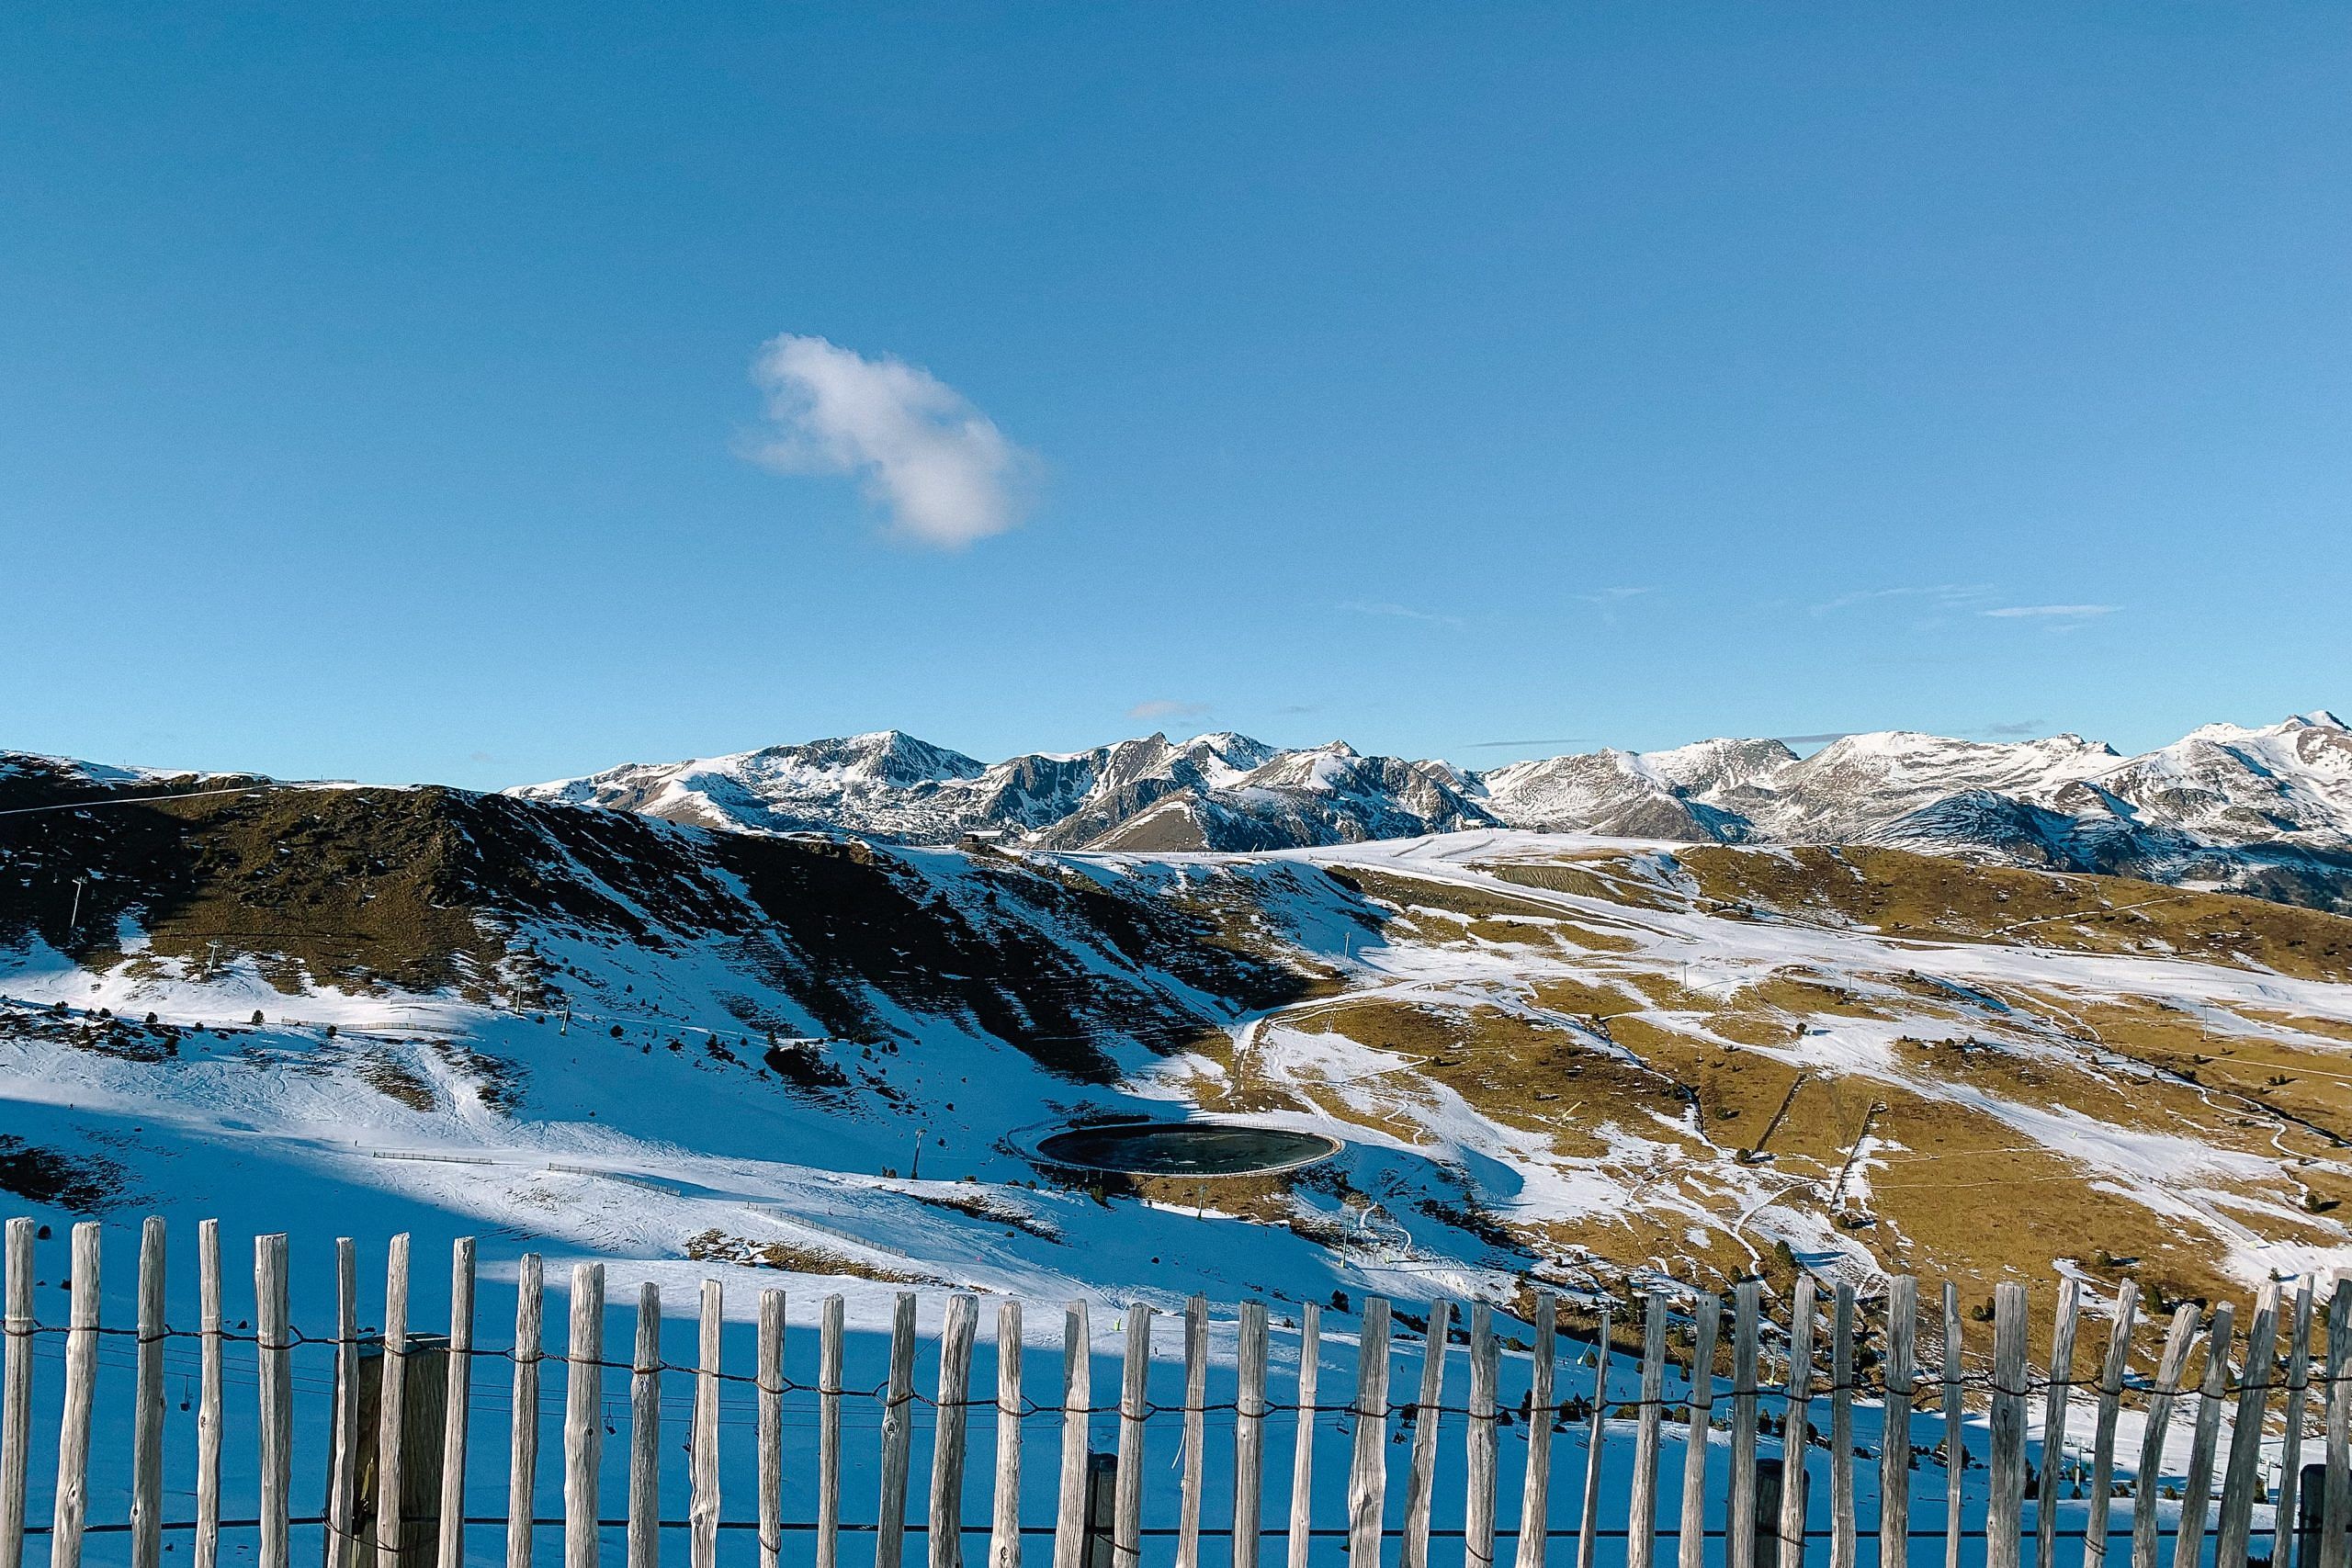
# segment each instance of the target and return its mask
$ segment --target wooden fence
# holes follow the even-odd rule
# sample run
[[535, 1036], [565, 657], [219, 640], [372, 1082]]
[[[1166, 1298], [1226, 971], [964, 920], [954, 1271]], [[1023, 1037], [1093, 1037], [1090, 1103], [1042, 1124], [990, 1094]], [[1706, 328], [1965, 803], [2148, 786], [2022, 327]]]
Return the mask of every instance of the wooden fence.
[[[980, 1302], [967, 1293], [945, 1300], [932, 1387], [918, 1390], [916, 1296], [896, 1295], [885, 1379], [872, 1389], [845, 1388], [843, 1299], [822, 1300], [814, 1383], [786, 1378], [785, 1292], [760, 1292], [752, 1371], [722, 1367], [722, 1284], [700, 1282], [696, 1359], [684, 1367], [662, 1360], [660, 1294], [641, 1287], [628, 1359], [607, 1356], [603, 1266], [574, 1265], [564, 1350], [546, 1349], [540, 1259], [520, 1259], [511, 1346], [475, 1343], [475, 1243], [454, 1243], [447, 1336], [423, 1337], [409, 1318], [410, 1238], [391, 1237], [380, 1331], [363, 1335], [354, 1244], [337, 1242], [334, 1334], [309, 1337], [289, 1322], [288, 1238], [255, 1238], [251, 1332], [228, 1325], [218, 1224], [198, 1227], [198, 1327], [167, 1325], [164, 1224], [142, 1226], [135, 1326], [102, 1324], [100, 1226], [73, 1227], [68, 1322], [35, 1321], [33, 1221], [6, 1229], [6, 1373], [0, 1376], [0, 1568], [20, 1568], [28, 1540], [46, 1537], [51, 1568], [76, 1568], [85, 1555], [153, 1568], [187, 1536], [195, 1568], [218, 1568], [224, 1532], [257, 1540], [240, 1558], [288, 1568], [296, 1527], [319, 1529], [327, 1568], [495, 1562], [529, 1568], [537, 1531], [560, 1529], [564, 1568], [592, 1568], [606, 1532], [620, 1532], [630, 1568], [653, 1564], [680, 1538], [695, 1568], [717, 1564], [723, 1538], [777, 1568], [788, 1540], [804, 1542], [815, 1568], [839, 1568], [844, 1534], [872, 1539], [876, 1568], [905, 1568], [906, 1536], [922, 1534], [927, 1568], [963, 1568], [966, 1536], [986, 1536], [987, 1568], [1022, 1568], [1024, 1537], [1050, 1538], [1051, 1568], [1135, 1568], [1148, 1551], [1201, 1568], [1204, 1540], [1225, 1540], [1232, 1568], [1306, 1568], [1313, 1541], [1343, 1542], [1349, 1568], [1431, 1568], [1433, 1541], [1459, 1540], [1464, 1566], [1545, 1568], [1548, 1551], [1598, 1568], [1603, 1540], [1626, 1568], [1768, 1563], [1859, 1568], [1865, 1540], [1883, 1568], [1912, 1562], [1915, 1539], [1949, 1568], [2054, 1568], [2063, 1539], [2086, 1565], [2244, 1568], [2261, 1547], [2275, 1568], [2352, 1568], [2351, 1280], [2317, 1303], [2311, 1282], [2264, 1290], [2241, 1340], [2231, 1306], [2178, 1305], [2145, 1371], [2134, 1369], [2137, 1293], [2122, 1286], [2095, 1371], [2078, 1352], [2079, 1288], [2060, 1280], [2046, 1370], [2030, 1370], [2027, 1292], [2002, 1284], [1989, 1307], [1990, 1359], [1970, 1368], [1959, 1294], [1947, 1283], [1928, 1337], [1939, 1363], [1922, 1366], [1917, 1282], [1898, 1277], [1870, 1303], [1801, 1275], [1776, 1325], [1754, 1280], [1733, 1291], [1725, 1357], [1718, 1296], [1662, 1289], [1634, 1298], [1637, 1329], [1600, 1299], [1591, 1343], [1625, 1345], [1621, 1375], [1638, 1364], [1639, 1394], [1611, 1397], [1607, 1354], [1562, 1388], [1560, 1300], [1539, 1292], [1524, 1325], [1481, 1303], [1428, 1303], [1410, 1399], [1391, 1389], [1391, 1364], [1413, 1355], [1388, 1300], [1361, 1303], [1354, 1387], [1341, 1404], [1321, 1402], [1322, 1312], [1297, 1307], [1298, 1370], [1285, 1402], [1270, 1384], [1273, 1325], [1262, 1302], [1238, 1306], [1231, 1396], [1211, 1397], [1210, 1304], [1195, 1296], [1181, 1313], [1182, 1401], [1148, 1398], [1159, 1313], [1125, 1308], [1117, 1398], [1096, 1404], [1087, 1303], [1067, 1304], [1058, 1402], [1039, 1405], [1023, 1392], [1023, 1303], [996, 1303], [993, 1393], [971, 1386]], [[127, 1519], [88, 1517], [98, 1349], [112, 1336], [133, 1344]], [[224, 1348], [253, 1357], [257, 1456], [251, 1518], [223, 1518]], [[196, 1342], [193, 1518], [165, 1518], [166, 1345]], [[503, 1508], [466, 1494], [478, 1363], [490, 1360], [513, 1384]], [[49, 1336], [62, 1341], [52, 1517], [28, 1519], [35, 1349]], [[692, 1381], [688, 1501], [683, 1518], [662, 1517], [661, 1427], [664, 1376]], [[721, 1390], [753, 1400], [757, 1479], [751, 1508], [721, 1511]], [[874, 1518], [844, 1521], [843, 1405], [862, 1401], [881, 1414], [870, 1476]], [[553, 1362], [563, 1379], [560, 1517], [536, 1517], [544, 1371]], [[1058, 1428], [1051, 1518], [1023, 1515], [1023, 1429], [1042, 1418]], [[628, 1380], [627, 1498], [601, 1496], [606, 1377]], [[1962, 1481], [1970, 1410], [1986, 1416], [1988, 1494], [1979, 1528], [1964, 1528]], [[290, 1358], [304, 1346], [334, 1358], [324, 1421], [298, 1422]], [[787, 1394], [816, 1402], [815, 1464], [786, 1471], [782, 1415]], [[966, 1514], [970, 1427], [994, 1423], [992, 1479], [985, 1518]], [[1344, 1483], [1317, 1487], [1316, 1421], [1337, 1416], [1352, 1434]], [[1582, 1427], [1588, 1452], [1573, 1506], [1555, 1506], [1553, 1436]], [[1175, 1523], [1146, 1528], [1147, 1449], [1179, 1470]], [[2176, 1419], [2190, 1435], [2174, 1524], [2151, 1504]], [[326, 1456], [323, 1512], [296, 1513], [292, 1480], [297, 1441]], [[1267, 1518], [1264, 1472], [1284, 1425], [1292, 1431], [1286, 1519]], [[1516, 1522], [1498, 1517], [1502, 1431], [1525, 1444]], [[1939, 1519], [1914, 1517], [1911, 1481], [1922, 1460], [1944, 1474]], [[915, 1416], [932, 1422], [926, 1509], [911, 1519]], [[1438, 1529], [1432, 1517], [1442, 1462], [1460, 1466], [1460, 1526]], [[1212, 1411], [1231, 1423], [1230, 1472], [1211, 1481], [1204, 1427]], [[1708, 1485], [1706, 1433], [1728, 1416], [1728, 1488]], [[2053, 1500], [2064, 1473], [2087, 1500], [2080, 1529], [2062, 1529]], [[1660, 1485], [1668, 1438], [1679, 1434], [1682, 1483], [1669, 1517]], [[1499, 1393], [1506, 1339], [1527, 1360], [1524, 1398]], [[2267, 1444], [2278, 1453], [2274, 1523], [2257, 1529]], [[2078, 1402], [2090, 1411], [2087, 1472], [2067, 1459]], [[1876, 1454], [1854, 1442], [1857, 1406], [1883, 1412]], [[1602, 1463], [1613, 1429], [1631, 1478], [1611, 1496]], [[1466, 1402], [1446, 1404], [1447, 1362], [1466, 1356]], [[1115, 1448], [1093, 1453], [1091, 1424], [1114, 1416]], [[2136, 1455], [2118, 1453], [2125, 1411], [2140, 1416]], [[1911, 1441], [1918, 1419], [1940, 1427], [1934, 1448]], [[1857, 1506], [1863, 1479], [1875, 1482], [1875, 1517]], [[2041, 1407], [2038, 1468], [2028, 1416]]]

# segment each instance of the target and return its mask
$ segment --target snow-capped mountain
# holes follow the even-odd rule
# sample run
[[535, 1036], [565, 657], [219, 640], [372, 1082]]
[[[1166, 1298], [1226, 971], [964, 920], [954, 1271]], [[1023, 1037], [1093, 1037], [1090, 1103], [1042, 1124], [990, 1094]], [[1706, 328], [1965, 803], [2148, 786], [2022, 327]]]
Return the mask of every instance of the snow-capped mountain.
[[2012, 743], [1985, 743], [1898, 730], [1845, 737], [1802, 759], [1781, 740], [1719, 739], [1657, 752], [1597, 751], [1512, 763], [1480, 774], [1443, 762], [1362, 754], [1341, 742], [1290, 750], [1227, 732], [1176, 742], [1158, 734], [1073, 753], [1023, 755], [989, 765], [893, 730], [671, 764], [635, 764], [511, 792], [532, 798], [628, 810], [694, 824], [768, 831], [830, 831], [909, 843], [947, 844], [975, 833], [1041, 849], [1259, 852], [1501, 826], [1685, 841], [1893, 844], [1947, 855], [2222, 886], [2338, 908], [2352, 902], [2352, 729], [2321, 711], [2259, 729], [2216, 724], [2140, 757], [2070, 734]]

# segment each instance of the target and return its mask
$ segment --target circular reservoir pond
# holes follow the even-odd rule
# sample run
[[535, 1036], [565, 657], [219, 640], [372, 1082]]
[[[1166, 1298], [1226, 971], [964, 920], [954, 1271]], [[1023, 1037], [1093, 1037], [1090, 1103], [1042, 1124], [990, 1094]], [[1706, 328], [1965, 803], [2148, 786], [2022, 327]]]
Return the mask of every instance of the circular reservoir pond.
[[1284, 1171], [1317, 1163], [1337, 1153], [1340, 1145], [1328, 1136], [1287, 1129], [1208, 1122], [1104, 1123], [1070, 1128], [1046, 1136], [1036, 1145], [1037, 1156], [1054, 1164], [1136, 1176], [1190, 1178], [1259, 1175]]

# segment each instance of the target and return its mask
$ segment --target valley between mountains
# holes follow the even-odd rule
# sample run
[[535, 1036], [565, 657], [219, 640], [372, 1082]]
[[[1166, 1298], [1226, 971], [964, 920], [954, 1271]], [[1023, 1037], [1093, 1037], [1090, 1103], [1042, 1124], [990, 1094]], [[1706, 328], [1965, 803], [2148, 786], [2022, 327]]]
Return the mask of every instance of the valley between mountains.
[[[1163, 795], [1192, 814], [1236, 798], [1316, 841], [1252, 848], [1047, 843], [1085, 805], [1072, 784], [1049, 824], [1017, 833], [946, 813], [918, 835], [705, 820], [710, 768], [602, 804], [566, 785], [497, 795], [147, 774], [15, 754], [0, 773], [0, 1051], [7, 1089], [0, 1185], [44, 1215], [163, 1213], [298, 1234], [482, 1234], [492, 1256], [539, 1247], [681, 1281], [716, 1268], [824, 1281], [871, 1303], [909, 1280], [1023, 1294], [1322, 1300], [1332, 1292], [1513, 1299], [1538, 1283], [1620, 1292], [1631, 1280], [1951, 1274], [1976, 1303], [1998, 1281], [2061, 1270], [2167, 1301], [2238, 1296], [2264, 1277], [2336, 1266], [2352, 1252], [2352, 924], [2304, 879], [2254, 898], [2185, 876], [2167, 883], [1921, 851], [1917, 835], [1833, 832], [1843, 842], [1761, 842], [1826, 753], [1772, 769], [1779, 818], [1751, 799], [1740, 831], [1562, 832], [1481, 821], [1399, 836], [1319, 830], [1281, 790], [1345, 792], [1340, 763]], [[1284, 1175], [1200, 1180], [1074, 1172], [1037, 1157], [1039, 1135], [1086, 1120], [1203, 1113], [1329, 1135], [1338, 1156]], [[2209, 812], [2198, 840], [2325, 866], [2344, 730], [2313, 718], [2226, 744], [2303, 760], [2271, 778], [2301, 824], [2225, 840]], [[1750, 784], [1678, 785], [1686, 823], [1713, 811]], [[1461, 796], [1493, 819], [1508, 779]]]

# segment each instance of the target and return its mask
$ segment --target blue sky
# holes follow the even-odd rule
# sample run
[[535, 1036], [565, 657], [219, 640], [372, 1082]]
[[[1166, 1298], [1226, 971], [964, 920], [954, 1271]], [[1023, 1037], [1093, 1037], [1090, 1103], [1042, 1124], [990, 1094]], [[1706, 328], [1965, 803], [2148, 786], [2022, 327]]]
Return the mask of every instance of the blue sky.
[[2346, 514], [2352, 506], [2352, 12], [2321, 6], [1214, 6], [522, 7], [11, 7], [0, 29], [0, 745], [131, 761], [492, 784], [893, 725], [983, 756], [1208, 727], [1486, 764], [1551, 750], [1898, 727], [1989, 736], [2072, 728], [2140, 748], [2201, 722], [2352, 703]]

